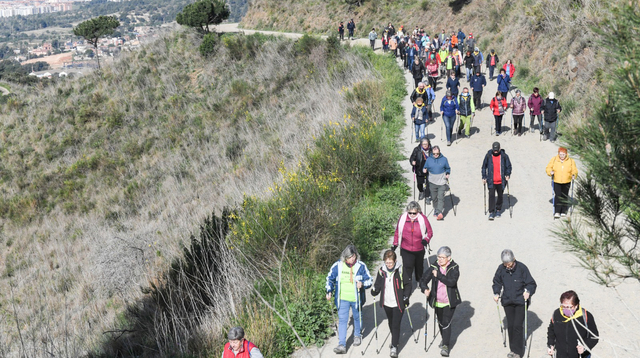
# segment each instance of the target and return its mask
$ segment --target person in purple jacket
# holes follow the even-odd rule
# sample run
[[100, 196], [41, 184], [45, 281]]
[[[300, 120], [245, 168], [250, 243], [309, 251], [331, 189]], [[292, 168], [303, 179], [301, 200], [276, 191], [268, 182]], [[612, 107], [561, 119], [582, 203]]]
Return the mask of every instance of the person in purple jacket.
[[543, 125], [541, 115], [541, 108], [543, 100], [539, 93], [539, 90], [536, 86], [533, 90], [533, 94], [529, 97], [528, 104], [530, 112], [530, 130], [533, 134], [534, 130], [535, 118], [536, 116], [538, 120], [539, 128], [540, 133], [543, 129]]
[[401, 255], [403, 263], [403, 272], [402, 277], [404, 284], [412, 288], [412, 276], [415, 272], [416, 282], [420, 282], [424, 269], [424, 264], [425, 248], [429, 243], [433, 235], [432, 229], [427, 217], [423, 214], [419, 202], [413, 201], [406, 206], [406, 212], [401, 215], [398, 221], [395, 232], [393, 244], [391, 248], [394, 252], [398, 246], [401, 248]]
[[521, 94], [521, 90], [517, 88], [515, 97], [511, 98], [510, 106], [512, 110], [512, 114], [514, 123], [513, 134], [516, 135], [521, 136], [523, 131], [522, 127], [523, 119], [527, 106], [527, 102]]

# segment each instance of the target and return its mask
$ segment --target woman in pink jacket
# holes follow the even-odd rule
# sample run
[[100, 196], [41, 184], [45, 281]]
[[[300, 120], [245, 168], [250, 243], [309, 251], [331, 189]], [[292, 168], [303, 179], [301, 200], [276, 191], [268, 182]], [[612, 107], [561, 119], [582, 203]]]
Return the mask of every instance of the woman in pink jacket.
[[433, 235], [431, 226], [427, 218], [421, 211], [420, 203], [413, 201], [407, 205], [405, 213], [400, 216], [395, 232], [392, 250], [395, 251], [400, 245], [403, 264], [403, 269], [402, 278], [405, 285], [412, 285], [412, 275], [415, 271], [416, 282], [420, 282], [424, 269], [423, 263], [425, 254], [425, 248], [429, 243]]

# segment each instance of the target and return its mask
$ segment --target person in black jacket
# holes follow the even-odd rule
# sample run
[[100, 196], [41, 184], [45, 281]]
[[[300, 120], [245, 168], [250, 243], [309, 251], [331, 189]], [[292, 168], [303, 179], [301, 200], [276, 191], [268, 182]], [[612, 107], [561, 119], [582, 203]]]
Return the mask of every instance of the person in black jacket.
[[339, 38], [340, 40], [344, 40], [344, 25], [342, 21], [339, 24], [338, 30], [339, 34]]
[[404, 286], [402, 276], [402, 265], [397, 262], [397, 256], [393, 250], [387, 250], [383, 256], [384, 265], [379, 270], [371, 293], [373, 297], [381, 294], [380, 304], [383, 308], [387, 316], [389, 328], [392, 335], [390, 357], [395, 358], [399, 357], [397, 351], [400, 335], [400, 328], [402, 317], [406, 308], [409, 304], [409, 299], [412, 288], [410, 284]]
[[548, 328], [547, 337], [548, 354], [552, 356], [555, 350], [557, 358], [587, 358], [591, 356], [590, 352], [598, 342], [598, 330], [593, 316], [580, 306], [580, 301], [576, 292], [571, 290], [563, 293], [560, 297], [560, 307], [553, 314]]
[[356, 28], [356, 26], [352, 18], [350, 20], [347, 25], [348, 33], [350, 41], [351, 40], [354, 38], [354, 32]]
[[542, 103], [541, 109], [543, 113], [544, 125], [544, 135], [543, 140], [550, 139], [551, 142], [555, 142], [557, 135], [556, 131], [557, 127], [558, 114], [563, 110], [557, 99], [555, 99], [555, 94], [551, 91], [548, 96]]
[[[426, 73], [426, 68], [423, 63], [417, 55], [414, 59], [414, 62], [411, 71], [415, 83], [415, 87], [418, 87], [418, 85], [422, 80]], [[428, 101], [423, 102], [426, 104], [427, 102]]]
[[[420, 284], [421, 291], [426, 295], [429, 305], [434, 308], [442, 338], [441, 351], [441, 355], [447, 357], [449, 356], [451, 332], [451, 322], [456, 306], [462, 303], [457, 285], [460, 273], [458, 265], [451, 259], [451, 249], [447, 246], [443, 246], [437, 250], [437, 266], [435, 263], [428, 268], [423, 275]], [[431, 289], [427, 288], [430, 281], [432, 283]]]
[[520, 358], [524, 356], [524, 338], [523, 327], [525, 312], [525, 301], [529, 306], [531, 302], [530, 297], [535, 293], [537, 285], [526, 266], [520, 262], [516, 262], [513, 252], [508, 249], [504, 249], [501, 254], [502, 264], [498, 267], [494, 276], [492, 287], [496, 303], [501, 299], [507, 320], [507, 328], [509, 339], [509, 346], [511, 351], [508, 356], [511, 358]]
[[[427, 158], [431, 155], [431, 150], [432, 150], [429, 138], [423, 137], [420, 141], [420, 145], [416, 146], [413, 151], [409, 159], [416, 177], [417, 187], [419, 192], [419, 196], [418, 201], [419, 201], [425, 198], [424, 185], [426, 179], [426, 175], [423, 171], [424, 165]], [[430, 203], [430, 197], [426, 200]], [[429, 197], [429, 192], [427, 192], [426, 196]]]
[[[503, 192], [512, 172], [512, 168], [510, 160], [504, 149], [500, 149], [500, 142], [494, 142], [492, 146], [492, 150], [489, 150], [485, 156], [482, 166], [482, 177], [483, 183], [486, 183], [489, 190], [489, 220], [493, 220], [501, 216], [501, 212], [503, 200]], [[496, 200], [496, 193], [497, 195], [497, 203]]]

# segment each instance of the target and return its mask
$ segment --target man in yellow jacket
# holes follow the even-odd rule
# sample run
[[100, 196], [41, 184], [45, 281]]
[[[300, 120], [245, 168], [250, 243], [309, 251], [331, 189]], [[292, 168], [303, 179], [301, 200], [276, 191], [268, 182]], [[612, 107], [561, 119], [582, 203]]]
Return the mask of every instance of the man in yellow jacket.
[[547, 175], [551, 176], [553, 181], [554, 197], [554, 218], [566, 217], [570, 204], [568, 195], [573, 180], [578, 174], [577, 168], [574, 160], [568, 157], [567, 149], [561, 146], [558, 150], [558, 155], [552, 158], [546, 168]]

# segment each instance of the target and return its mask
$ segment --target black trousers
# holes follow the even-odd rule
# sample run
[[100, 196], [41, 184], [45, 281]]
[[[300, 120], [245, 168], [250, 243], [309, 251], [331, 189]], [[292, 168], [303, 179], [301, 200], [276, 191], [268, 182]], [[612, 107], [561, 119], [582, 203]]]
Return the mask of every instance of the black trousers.
[[349, 37], [353, 37], [354, 35], [354, 30], [348, 30], [349, 36]]
[[514, 123], [514, 128], [512, 128], [518, 132], [516, 133], [522, 133], [522, 123], [524, 115], [524, 114], [520, 115], [513, 115]]
[[555, 196], [554, 201], [555, 213], [568, 213], [570, 205], [569, 204], [570, 199], [569, 198], [569, 194], [571, 183], [562, 183], [564, 184], [554, 182], [554, 190]]
[[531, 115], [530, 118], [530, 129], [533, 129], [535, 122], [537, 116], [537, 118], [539, 126], [539, 130], [541, 131], [543, 130], [543, 126], [542, 122], [541, 115]]
[[496, 133], [500, 134], [502, 131], [502, 121], [503, 115], [494, 115], [495, 121], [495, 129]]
[[436, 91], [437, 79], [437, 77], [433, 77], [429, 76], [429, 82], [431, 86], [431, 88], [435, 91]]
[[501, 90], [502, 98], [505, 98], [506, 100], [508, 92], [502, 92]]
[[524, 305], [508, 305], [504, 307], [505, 313], [507, 320], [507, 328], [509, 340], [509, 346], [511, 351], [523, 357], [525, 352], [524, 347], [524, 333], [523, 328], [525, 312], [525, 308]]
[[[503, 198], [504, 186], [503, 184], [494, 184], [493, 187], [489, 188], [489, 213], [493, 213], [497, 211], [501, 211], [503, 202]], [[497, 195], [497, 203], [496, 200], [496, 193]]]
[[449, 306], [441, 308], [435, 306], [435, 311], [438, 322], [439, 329], [442, 337], [442, 344], [450, 348], [451, 330], [451, 323], [455, 308], [452, 308]]
[[344, 31], [339, 31], [339, 38], [340, 40], [344, 40]]
[[415, 252], [401, 249], [401, 255], [403, 262], [403, 281], [405, 285], [412, 284], [412, 276], [415, 272], [416, 282], [420, 282], [424, 269], [424, 262], [425, 250]]
[[426, 176], [424, 176], [416, 175], [417, 187], [419, 192], [422, 193], [424, 190], [424, 185], [426, 180]]
[[419, 82], [423, 81], [422, 80], [422, 77], [418, 78], [414, 78], [415, 86], [417, 89]]
[[477, 111], [481, 109], [481, 99], [483, 92], [484, 91], [473, 91], [473, 95], [474, 105]]
[[400, 330], [403, 313], [397, 306], [392, 308], [385, 305], [384, 308], [388, 321], [389, 328], [391, 333], [391, 338], [392, 336], [391, 343], [392, 347], [398, 347], [400, 335]]

